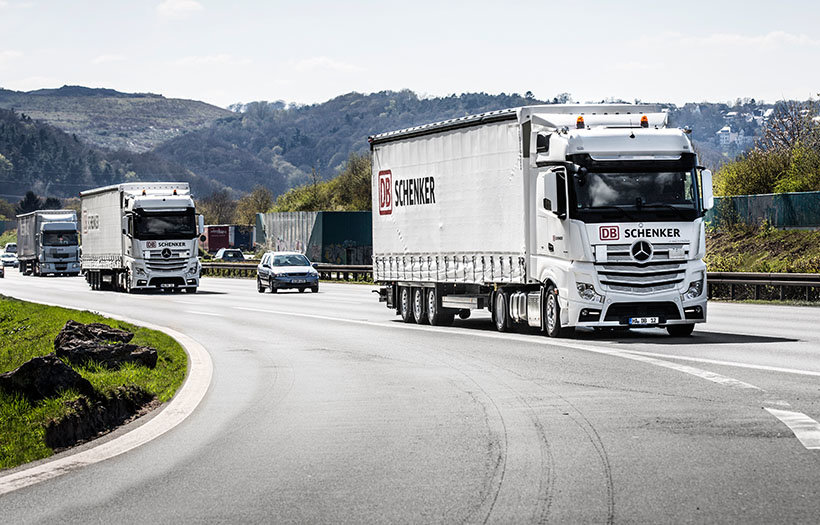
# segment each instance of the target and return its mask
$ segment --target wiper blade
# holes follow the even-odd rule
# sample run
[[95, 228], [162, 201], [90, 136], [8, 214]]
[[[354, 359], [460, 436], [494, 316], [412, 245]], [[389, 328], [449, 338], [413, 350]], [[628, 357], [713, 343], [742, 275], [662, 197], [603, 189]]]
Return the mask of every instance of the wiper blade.
[[605, 205], [601, 206], [597, 206], [582, 208], [590, 211], [603, 210], [601, 209], [611, 210], [615, 210], [621, 213], [622, 215], [635, 222], [639, 222], [637, 218], [636, 218], [623, 208], [618, 206], [610, 205]]
[[674, 210], [680, 217], [685, 218], [684, 212], [688, 210], [682, 209], [675, 206], [671, 204], [665, 203], [653, 203], [651, 204], [643, 204], [643, 208], [664, 208]]

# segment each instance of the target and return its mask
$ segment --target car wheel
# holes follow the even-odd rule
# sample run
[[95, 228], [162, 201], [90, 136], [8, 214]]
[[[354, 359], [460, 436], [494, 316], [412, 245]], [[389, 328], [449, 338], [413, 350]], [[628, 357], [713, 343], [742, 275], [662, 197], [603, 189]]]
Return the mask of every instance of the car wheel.
[[313, 293], [318, 293], [319, 291], [319, 286], [317, 283], [315, 286], [311, 287], [312, 294]]
[[258, 293], [264, 293], [265, 291], [265, 287], [261, 281], [261, 279], [257, 278], [257, 289]]
[[304, 293], [306, 289], [307, 288], [302, 287], [299, 288], [299, 293]]

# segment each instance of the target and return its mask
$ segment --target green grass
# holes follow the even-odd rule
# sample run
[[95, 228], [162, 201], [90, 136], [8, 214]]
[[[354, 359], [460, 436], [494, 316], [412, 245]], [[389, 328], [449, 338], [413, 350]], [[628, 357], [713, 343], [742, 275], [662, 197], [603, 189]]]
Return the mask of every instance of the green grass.
[[[158, 359], [155, 369], [129, 364], [117, 370], [109, 370], [93, 364], [72, 367], [91, 383], [97, 392], [108, 396], [119, 386], [134, 385], [154, 395], [162, 402], [171, 399], [184, 380], [187, 366], [187, 357], [181, 346], [170, 337], [162, 333], [104, 317], [94, 313], [40, 305], [0, 296], [0, 373], [15, 369], [31, 358], [52, 353], [54, 338], [69, 318], [82, 323], [100, 322], [135, 333], [132, 343], [158, 349]], [[21, 397], [0, 392], [0, 470], [50, 456], [54, 452], [44, 444], [45, 428], [49, 422], [68, 413], [67, 403], [80, 397], [77, 392], [65, 391], [58, 397], [44, 400], [33, 404]]]
[[709, 271], [763, 272], [780, 273], [820, 273], [820, 231], [780, 230], [764, 226], [759, 227], [737, 226], [707, 232], [707, 247], [705, 260]]

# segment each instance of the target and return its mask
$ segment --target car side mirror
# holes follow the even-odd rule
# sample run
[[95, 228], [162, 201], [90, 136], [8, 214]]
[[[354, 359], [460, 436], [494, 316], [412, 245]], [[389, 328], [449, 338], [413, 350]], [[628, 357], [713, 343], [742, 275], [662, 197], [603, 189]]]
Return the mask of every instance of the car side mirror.
[[705, 211], [714, 208], [714, 199], [713, 188], [712, 171], [706, 169], [701, 172], [701, 179], [703, 202], [703, 207]]

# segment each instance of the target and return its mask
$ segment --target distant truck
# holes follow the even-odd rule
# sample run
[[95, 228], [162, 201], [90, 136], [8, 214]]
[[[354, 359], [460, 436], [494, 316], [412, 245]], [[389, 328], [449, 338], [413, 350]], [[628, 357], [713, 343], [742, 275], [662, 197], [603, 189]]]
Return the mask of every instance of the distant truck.
[[233, 248], [247, 251], [253, 249], [253, 227], [237, 225], [206, 225], [204, 233], [205, 238], [201, 243], [202, 249], [209, 253], [213, 254], [221, 249]]
[[644, 105], [605, 105], [549, 105], [524, 107], [471, 116], [372, 136], [373, 254], [374, 279], [380, 286], [380, 298], [407, 322], [450, 325], [456, 315], [467, 317], [472, 309], [489, 308], [497, 331], [509, 331], [516, 323], [537, 327], [551, 337], [567, 335], [576, 327], [607, 328], [664, 327], [673, 337], [691, 334], [695, 324], [707, 321], [704, 213], [713, 205], [711, 172], [698, 166], [693, 146], [685, 130], [666, 128], [667, 114], [659, 107]]
[[26, 275], [79, 275], [81, 270], [78, 252], [78, 235], [77, 216], [75, 210], [39, 210], [17, 216], [17, 254], [20, 272]]
[[114, 185], [81, 192], [82, 222], [82, 271], [92, 289], [111, 289], [128, 293], [139, 290], [155, 289], [184, 290], [193, 294], [198, 288], [201, 268], [197, 255], [197, 242], [204, 228], [203, 217], [196, 215], [195, 205], [187, 183], [173, 182], [145, 182]]

